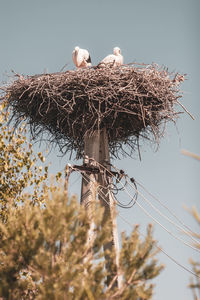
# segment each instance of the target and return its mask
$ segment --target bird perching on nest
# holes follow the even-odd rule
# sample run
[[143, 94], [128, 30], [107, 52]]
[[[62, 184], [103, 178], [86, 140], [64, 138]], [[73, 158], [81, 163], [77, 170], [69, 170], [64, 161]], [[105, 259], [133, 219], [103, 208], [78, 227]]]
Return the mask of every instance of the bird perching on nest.
[[113, 50], [113, 54], [111, 54], [105, 57], [98, 65], [100, 67], [102, 67], [108, 64], [109, 64], [114, 67], [119, 66], [121, 66], [123, 63], [123, 56], [121, 55], [121, 51], [119, 47], [115, 47]]
[[77, 68], [87, 67], [91, 66], [91, 58], [89, 53], [86, 49], [82, 49], [77, 46], [76, 46], [72, 53], [72, 58], [74, 63]]

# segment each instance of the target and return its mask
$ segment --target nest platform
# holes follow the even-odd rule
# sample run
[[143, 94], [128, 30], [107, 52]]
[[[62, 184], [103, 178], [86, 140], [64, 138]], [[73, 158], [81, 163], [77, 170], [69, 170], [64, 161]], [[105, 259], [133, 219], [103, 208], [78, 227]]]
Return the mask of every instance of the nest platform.
[[156, 65], [130, 64], [115, 68], [110, 66], [86, 68], [77, 70], [71, 70], [64, 72], [31, 76], [16, 75], [15, 80], [9, 85], [2, 87], [3, 91], [3, 96], [0, 100], [6, 100], [9, 108], [12, 108], [12, 118], [17, 126], [25, 119], [30, 126], [32, 136], [37, 139], [44, 138], [56, 143], [64, 153], [71, 151], [75, 151], [77, 157], [82, 157], [84, 148], [84, 135], [92, 135], [95, 131], [106, 127], [108, 136], [110, 151], [111, 155], [118, 156], [121, 151], [124, 154], [129, 154], [138, 147], [140, 138], [151, 140], [152, 142], [157, 143], [163, 134], [163, 127], [167, 121], [176, 121], [178, 113], [175, 108], [181, 95], [179, 87], [180, 82], [184, 80], [184, 76], [177, 73], [169, 73], [166, 68], [161, 68]]

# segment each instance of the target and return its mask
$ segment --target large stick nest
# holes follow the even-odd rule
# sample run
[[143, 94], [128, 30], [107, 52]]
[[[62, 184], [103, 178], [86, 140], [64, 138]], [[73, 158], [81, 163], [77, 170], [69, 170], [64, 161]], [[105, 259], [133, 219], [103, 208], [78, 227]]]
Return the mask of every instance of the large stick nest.
[[131, 154], [124, 145], [128, 145], [132, 152], [138, 144], [140, 137], [145, 138], [157, 143], [163, 132], [163, 125], [169, 120], [175, 121], [178, 113], [175, 111], [174, 104], [178, 103], [181, 96], [179, 88], [179, 83], [184, 80], [184, 76], [177, 73], [170, 73], [164, 68], [160, 68], [155, 65], [140, 65], [132, 64], [114, 68], [112, 66], [87, 68], [82, 69], [50, 74], [45, 74], [25, 77], [20, 75], [10, 84], [4, 87], [4, 98], [8, 102], [8, 106], [12, 108], [12, 116], [17, 126], [25, 118], [30, 125], [33, 138], [38, 138], [41, 133], [44, 139], [43, 133], [47, 131], [51, 135], [48, 135], [48, 139], [57, 143], [65, 154], [66, 151], [76, 151], [77, 157], [82, 157], [84, 148], [84, 136], [88, 134], [92, 134], [97, 130], [106, 127], [108, 135], [110, 151], [112, 155], [118, 156], [120, 150], [124, 153]]

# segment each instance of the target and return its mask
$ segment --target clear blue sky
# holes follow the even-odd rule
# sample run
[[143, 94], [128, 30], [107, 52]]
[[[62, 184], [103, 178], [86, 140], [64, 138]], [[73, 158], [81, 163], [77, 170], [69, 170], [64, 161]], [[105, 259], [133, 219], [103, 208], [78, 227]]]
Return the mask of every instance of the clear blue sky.
[[[200, 169], [200, 163], [179, 153], [184, 148], [200, 155], [200, 141], [199, 137], [200, 119], [199, 89], [200, 83], [200, 61], [199, 57], [200, 49], [199, 27], [200, 0], [126, 0], [122, 1], [104, 0], [73, 0], [39, 0], [0, 0], [0, 34], [1, 38], [0, 57], [0, 75], [1, 81], [7, 80], [6, 74], [12, 69], [21, 74], [30, 75], [38, 73], [58, 71], [68, 62], [68, 69], [74, 68], [71, 57], [71, 53], [76, 44], [90, 51], [93, 64], [97, 64], [104, 56], [112, 52], [113, 46], [120, 46], [126, 64], [134, 61], [148, 63], [154, 62], [169, 67], [170, 71], [176, 71], [188, 74], [188, 79], [182, 86], [184, 94], [182, 102], [195, 117], [195, 122], [186, 114], [181, 116], [176, 126], [168, 124], [166, 134], [157, 152], [146, 143], [142, 144], [142, 160], [140, 162], [136, 153], [133, 159], [123, 158], [112, 163], [122, 168], [129, 174], [139, 180], [180, 218], [194, 229], [198, 229], [189, 214], [184, 210], [183, 205], [191, 206], [196, 205], [199, 209], [199, 195], [200, 189], [198, 176]], [[171, 261], [161, 253], [158, 259], [166, 265], [165, 271], [155, 280], [156, 284], [154, 299], [159, 300], [179, 299], [184, 300], [192, 299], [192, 294], [187, 287], [190, 275]], [[154, 234], [159, 243], [167, 253], [189, 268], [188, 257], [198, 258], [197, 253], [174, 239], [155, 224]], [[141, 232], [145, 232], [146, 224], [153, 221], [135, 206], [130, 210], [120, 209], [120, 214], [132, 224], [141, 223]], [[68, 156], [59, 159], [59, 150], [54, 148], [47, 160], [52, 162], [51, 169], [52, 174], [62, 169], [67, 162], [71, 162]], [[118, 218], [119, 230], [130, 232], [128, 225]], [[70, 189], [75, 192], [79, 192], [80, 178]], [[173, 227], [159, 217], [160, 222], [175, 232]], [[45, 144], [34, 146], [37, 152], [39, 147], [45, 150]], [[183, 233], [178, 233], [179, 237], [184, 238]], [[148, 208], [149, 212], [153, 214], [152, 208]], [[142, 205], [142, 199], [138, 199]]]

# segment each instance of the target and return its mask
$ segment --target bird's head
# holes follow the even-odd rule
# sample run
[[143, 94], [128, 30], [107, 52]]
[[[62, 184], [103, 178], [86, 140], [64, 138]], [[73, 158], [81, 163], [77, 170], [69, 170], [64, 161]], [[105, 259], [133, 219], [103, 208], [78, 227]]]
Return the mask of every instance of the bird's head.
[[121, 51], [119, 47], [115, 47], [113, 50], [114, 55], [118, 55], [121, 54]]
[[75, 48], [75, 52], [78, 52], [80, 48], [77, 46]]

